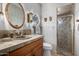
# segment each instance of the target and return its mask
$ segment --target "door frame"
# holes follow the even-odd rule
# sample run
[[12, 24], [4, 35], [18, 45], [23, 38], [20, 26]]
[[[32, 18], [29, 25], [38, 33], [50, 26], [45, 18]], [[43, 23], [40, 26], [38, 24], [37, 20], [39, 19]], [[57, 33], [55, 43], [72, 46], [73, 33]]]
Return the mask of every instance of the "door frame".
[[[62, 17], [66, 17], [64, 16], [68, 17], [66, 16], [72, 16], [72, 24], [73, 22], [72, 28], [73, 26], [72, 33], [72, 37], [73, 35], [72, 40], [72, 55], [74, 55], [74, 52], [75, 48], [74, 50], [75, 43], [75, 39], [74, 41], [75, 37], [75, 20], [74, 13], [70, 14], [59, 16]], [[58, 40], [58, 19], [59, 15], [57, 15], [56, 25], [57, 29], [56, 32], [57, 30], [57, 40]], [[56, 48], [56, 52], [58, 48], [57, 49], [58, 46]], [[58, 41], [57, 41], [57, 45], [58, 45]]]

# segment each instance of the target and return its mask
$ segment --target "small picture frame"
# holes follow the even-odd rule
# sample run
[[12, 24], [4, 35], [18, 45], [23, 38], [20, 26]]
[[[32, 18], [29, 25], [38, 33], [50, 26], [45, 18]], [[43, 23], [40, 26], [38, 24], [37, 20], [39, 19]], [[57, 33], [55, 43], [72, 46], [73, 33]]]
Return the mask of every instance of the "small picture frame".
[[79, 19], [77, 19], [76, 22], [79, 22]]
[[47, 22], [47, 18], [44, 18], [44, 21]]
[[49, 20], [50, 21], [52, 21], [52, 17], [50, 15]]

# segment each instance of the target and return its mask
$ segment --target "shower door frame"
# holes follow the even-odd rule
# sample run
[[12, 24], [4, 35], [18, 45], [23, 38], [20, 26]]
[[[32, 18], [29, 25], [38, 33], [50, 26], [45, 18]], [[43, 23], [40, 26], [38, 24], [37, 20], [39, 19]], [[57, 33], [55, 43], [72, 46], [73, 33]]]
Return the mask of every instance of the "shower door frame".
[[73, 27], [72, 30], [72, 50], [71, 54], [74, 55], [74, 45], [75, 41], [74, 43], [75, 36], [74, 33], [75, 35], [75, 21], [74, 14], [69, 14], [65, 15], [65, 14], [62, 16], [63, 15], [59, 16], [61, 15], [57, 15], [57, 25], [56, 23], [57, 27], [57, 46], [56, 50], [58, 53], [58, 17], [66, 17], [64, 16], [68, 17], [66, 16], [72, 16], [72, 19], [71, 20], [73, 25], [71, 26]]

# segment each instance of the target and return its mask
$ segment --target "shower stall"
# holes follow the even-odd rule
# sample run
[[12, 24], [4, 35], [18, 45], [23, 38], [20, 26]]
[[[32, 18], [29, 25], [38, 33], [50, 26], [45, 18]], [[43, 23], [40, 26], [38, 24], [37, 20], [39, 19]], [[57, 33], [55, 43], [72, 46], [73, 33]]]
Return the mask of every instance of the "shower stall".
[[57, 12], [57, 52], [58, 54], [69, 55], [74, 55], [74, 12], [73, 14], [74, 10], [74, 4], [69, 4], [71, 5], [64, 6], [58, 9], [57, 10], [58, 14]]

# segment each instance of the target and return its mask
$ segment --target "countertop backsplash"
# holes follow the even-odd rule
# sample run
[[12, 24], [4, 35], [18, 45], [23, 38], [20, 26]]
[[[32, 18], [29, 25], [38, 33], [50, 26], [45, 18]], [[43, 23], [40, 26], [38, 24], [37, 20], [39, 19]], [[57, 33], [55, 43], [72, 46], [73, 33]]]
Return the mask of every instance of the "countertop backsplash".
[[[15, 30], [0, 30], [0, 39], [3, 38], [10, 37], [10, 34], [15, 32], [13, 31]], [[30, 35], [31, 34], [31, 30], [30, 29], [27, 29], [23, 30], [19, 30], [21, 31], [23, 35]]]
[[8, 36], [9, 32], [8, 30], [0, 30], [0, 38], [3, 38], [10, 37]]

